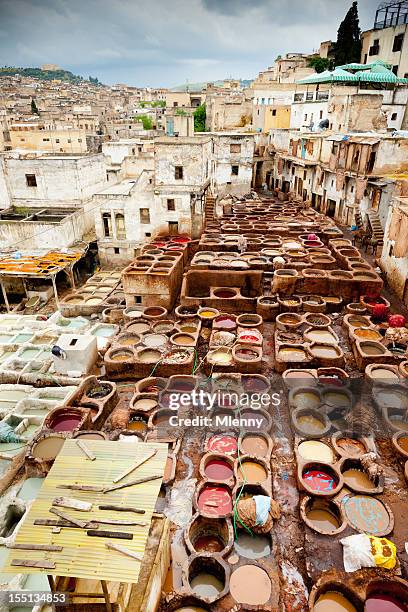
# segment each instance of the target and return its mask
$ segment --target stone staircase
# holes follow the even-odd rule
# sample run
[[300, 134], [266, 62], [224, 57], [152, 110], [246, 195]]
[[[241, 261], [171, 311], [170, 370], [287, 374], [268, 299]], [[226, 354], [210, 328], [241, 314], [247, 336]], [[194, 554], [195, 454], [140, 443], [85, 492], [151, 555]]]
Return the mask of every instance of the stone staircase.
[[382, 227], [380, 219], [376, 210], [371, 209], [367, 211], [367, 218], [368, 224], [372, 234], [372, 238], [378, 241], [379, 244], [383, 244], [384, 236], [384, 231]]
[[214, 216], [216, 199], [214, 196], [209, 195], [206, 197], [205, 208], [205, 222], [211, 221], [214, 220]]

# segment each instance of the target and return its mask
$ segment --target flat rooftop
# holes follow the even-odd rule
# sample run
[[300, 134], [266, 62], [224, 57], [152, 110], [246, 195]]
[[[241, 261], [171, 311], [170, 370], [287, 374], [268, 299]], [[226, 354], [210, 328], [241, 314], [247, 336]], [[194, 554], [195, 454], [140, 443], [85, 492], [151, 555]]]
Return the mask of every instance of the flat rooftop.
[[0, 223], [14, 221], [28, 223], [32, 222], [49, 223], [56, 223], [60, 222], [67, 217], [78, 211], [76, 208], [33, 208], [27, 207], [21, 208], [15, 207], [11, 207], [0, 211]]

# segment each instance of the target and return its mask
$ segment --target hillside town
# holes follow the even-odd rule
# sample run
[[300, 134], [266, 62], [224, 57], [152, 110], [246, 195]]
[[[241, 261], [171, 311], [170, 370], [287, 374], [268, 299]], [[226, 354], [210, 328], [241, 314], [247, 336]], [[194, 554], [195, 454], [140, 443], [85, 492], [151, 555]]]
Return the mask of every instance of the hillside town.
[[313, 41], [315, 52], [300, 52], [294, 39], [276, 60], [264, 49], [264, 69], [247, 80], [235, 78], [170, 88], [101, 83], [96, 77], [82, 78], [51, 62], [34, 68], [3, 66], [0, 78], [0, 612], [49, 612], [57, 606], [75, 612], [248, 612], [397, 612], [408, 611], [408, 194], [408, 0], [394, 0], [373, 6], [371, 29], [360, 31], [357, 2], [349, 3], [343, 23], [333, 23], [333, 40]]

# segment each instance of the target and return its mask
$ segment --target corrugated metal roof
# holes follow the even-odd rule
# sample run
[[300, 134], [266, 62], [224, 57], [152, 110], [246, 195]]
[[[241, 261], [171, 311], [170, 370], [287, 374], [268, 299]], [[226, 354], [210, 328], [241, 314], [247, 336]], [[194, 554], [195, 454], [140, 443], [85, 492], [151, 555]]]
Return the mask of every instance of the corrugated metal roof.
[[[104, 494], [92, 492], [64, 490], [56, 486], [64, 484], [111, 486], [114, 479], [137, 461], [145, 457], [153, 450], [157, 449], [157, 454], [121, 481], [121, 483], [155, 474], [163, 474], [167, 457], [167, 444], [151, 443], [140, 443], [134, 444], [122, 442], [86, 440], [86, 446], [97, 456], [95, 461], [88, 460], [77, 445], [75, 440], [67, 439], [64, 444], [16, 536], [15, 543], [58, 545], [63, 547], [62, 552], [26, 551], [12, 550], [2, 571], [16, 574], [16, 567], [10, 565], [11, 560], [17, 558], [53, 561], [56, 567], [52, 570], [27, 567], [18, 567], [18, 573], [29, 574], [36, 573], [120, 582], [137, 583], [141, 563], [118, 552], [107, 550], [104, 542], [111, 541], [143, 556], [152, 516], [162, 480], [159, 479]], [[147, 527], [102, 525], [99, 529], [132, 533], [133, 540], [125, 540], [87, 536], [86, 529], [74, 528], [62, 528], [60, 533], [53, 533], [53, 527], [34, 525], [36, 519], [57, 519], [49, 510], [55, 497], [71, 497], [83, 501], [92, 502], [93, 506], [91, 512], [83, 512], [70, 509], [62, 509], [68, 516], [84, 521], [96, 521], [100, 519], [109, 519], [147, 522]], [[113, 505], [137, 507], [145, 510], [144, 516], [131, 513], [98, 510], [98, 505]]]

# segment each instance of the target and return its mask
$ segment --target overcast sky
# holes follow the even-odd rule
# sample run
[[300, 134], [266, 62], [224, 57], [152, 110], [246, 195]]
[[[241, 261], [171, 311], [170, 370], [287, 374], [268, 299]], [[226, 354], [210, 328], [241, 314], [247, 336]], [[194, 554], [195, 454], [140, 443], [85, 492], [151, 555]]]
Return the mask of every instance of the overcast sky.
[[[55, 63], [85, 77], [91, 75], [108, 84], [120, 82], [138, 86], [160, 86], [170, 87], [185, 83], [226, 78], [254, 78], [259, 71], [272, 64], [277, 55], [289, 52], [310, 52], [318, 48], [320, 41], [336, 38], [338, 26], [351, 4], [351, 0], [144, 0], [10, 0], [0, 0], [0, 65], [35, 67], [45, 63]], [[363, 30], [372, 27], [378, 0], [359, 0], [360, 24]]]

